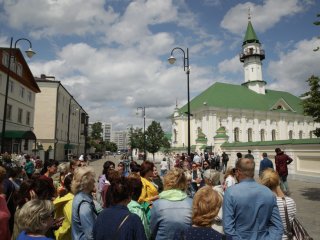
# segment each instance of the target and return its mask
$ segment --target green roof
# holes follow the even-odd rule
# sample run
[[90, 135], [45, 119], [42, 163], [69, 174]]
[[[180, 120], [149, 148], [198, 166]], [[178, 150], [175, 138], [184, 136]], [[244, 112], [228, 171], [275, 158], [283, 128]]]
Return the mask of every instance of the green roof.
[[258, 39], [251, 23], [251, 21], [249, 21], [248, 24], [245, 36], [243, 43], [243, 45], [248, 44], [246, 43], [251, 43], [255, 42], [256, 43], [260, 43]]
[[261, 146], [280, 145], [289, 145], [308, 144], [320, 144], [320, 138], [313, 138], [311, 139], [298, 139], [284, 140], [270, 141], [266, 141], [248, 142], [240, 142], [228, 143], [226, 142], [221, 145], [221, 147], [238, 147], [257, 146]]
[[[271, 90], [266, 89], [265, 94], [259, 94], [249, 89], [245, 86], [217, 82], [212, 85], [200, 94], [190, 101], [190, 110], [192, 115], [192, 111], [205, 107], [229, 108], [232, 109], [242, 109], [264, 111], [274, 111], [288, 113], [293, 113], [289, 110], [283, 110], [279, 109], [275, 110], [272, 109], [277, 102], [282, 99], [289, 105], [294, 112], [299, 114], [303, 114], [302, 100], [288, 92]], [[181, 114], [187, 111], [187, 103], [179, 110]]]

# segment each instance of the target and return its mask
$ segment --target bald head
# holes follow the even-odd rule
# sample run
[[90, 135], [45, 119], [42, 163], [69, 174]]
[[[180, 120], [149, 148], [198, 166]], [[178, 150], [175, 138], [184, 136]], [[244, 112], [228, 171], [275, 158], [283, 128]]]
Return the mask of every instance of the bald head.
[[241, 159], [239, 159], [236, 164], [236, 167], [240, 172], [243, 178], [252, 178], [254, 177], [255, 163], [253, 159], [243, 158]]

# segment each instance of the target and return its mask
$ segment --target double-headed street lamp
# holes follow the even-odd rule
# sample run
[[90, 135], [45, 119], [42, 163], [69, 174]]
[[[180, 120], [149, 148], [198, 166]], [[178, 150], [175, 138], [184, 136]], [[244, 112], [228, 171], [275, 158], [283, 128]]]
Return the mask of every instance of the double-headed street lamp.
[[139, 110], [141, 110], [143, 115], [144, 123], [143, 137], [144, 139], [144, 157], [143, 159], [145, 162], [146, 158], [146, 143], [145, 128], [145, 120], [146, 116], [145, 111], [145, 107], [138, 107], [137, 110], [137, 114]]
[[[5, 94], [4, 109], [2, 123], [1, 143], [1, 152], [4, 153], [5, 151], [5, 136], [7, 112], [7, 105], [8, 97], [9, 83], [11, 67], [11, 58], [13, 57], [14, 60], [14, 56], [12, 53], [13, 38], [11, 37], [9, 52], [9, 55], [7, 67], [7, 74], [6, 89]], [[32, 50], [32, 45], [31, 41], [25, 38], [21, 38], [17, 40], [16, 39], [14, 46], [14, 48], [15, 50], [18, 42], [23, 40], [28, 42], [29, 44], [29, 48], [26, 52], [25, 50], [27, 57], [30, 58], [36, 53]]]
[[176, 60], [177, 59], [173, 56], [173, 52], [176, 50], [181, 50], [183, 53], [183, 63], [184, 71], [186, 72], [187, 76], [187, 89], [188, 101], [187, 105], [188, 127], [188, 156], [190, 156], [190, 146], [191, 148], [190, 141], [190, 99], [189, 80], [190, 71], [189, 62], [189, 56], [188, 47], [186, 50], [186, 54], [185, 52], [182, 48], [178, 47], [174, 47], [171, 52], [171, 56], [167, 59], [170, 64], [174, 64]]

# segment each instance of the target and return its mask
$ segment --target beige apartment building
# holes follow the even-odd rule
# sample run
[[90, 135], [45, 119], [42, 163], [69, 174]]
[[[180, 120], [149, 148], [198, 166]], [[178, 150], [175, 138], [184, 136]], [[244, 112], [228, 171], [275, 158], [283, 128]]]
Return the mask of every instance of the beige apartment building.
[[[16, 153], [23, 153], [32, 154], [36, 147], [36, 136], [33, 131], [34, 125], [34, 118], [35, 98], [36, 94], [40, 92], [39, 88], [20, 49], [16, 48], [11, 48], [11, 56], [10, 69], [8, 71], [10, 50], [9, 48], [0, 48], [0, 116], [0, 138], [4, 135], [4, 141], [1, 141], [1, 152]], [[6, 120], [4, 121], [5, 100], [7, 99], [6, 110]], [[8, 91], [6, 95], [7, 79], [8, 81]], [[4, 134], [1, 133], [4, 126]]]
[[37, 136], [39, 145], [41, 144], [47, 153], [46, 158], [53, 158], [59, 161], [69, 159], [74, 155], [78, 156], [85, 153], [85, 143], [87, 132], [88, 114], [65, 87], [53, 77], [42, 74], [40, 78], [35, 78], [38, 85], [41, 90], [41, 93], [37, 95], [35, 102], [35, 110], [34, 131]]

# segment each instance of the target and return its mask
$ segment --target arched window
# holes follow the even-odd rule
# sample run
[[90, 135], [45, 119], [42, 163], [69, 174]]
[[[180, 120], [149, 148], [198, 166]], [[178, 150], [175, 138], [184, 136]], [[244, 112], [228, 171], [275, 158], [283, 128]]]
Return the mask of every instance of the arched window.
[[276, 130], [272, 130], [271, 134], [272, 136], [272, 141], [275, 141], [276, 139]]
[[310, 131], [309, 134], [309, 138], [313, 138], [313, 131]]
[[236, 127], [234, 130], [234, 140], [235, 142], [239, 142], [239, 128]]
[[248, 131], [248, 142], [252, 142], [252, 128], [249, 128]]
[[174, 131], [174, 141], [172, 142], [177, 143], [177, 132], [175, 128]]
[[303, 137], [303, 133], [300, 129], [299, 134], [299, 139], [302, 139]]
[[291, 129], [289, 132], [289, 138], [290, 140], [293, 139], [293, 131]]
[[261, 129], [260, 134], [260, 139], [261, 141], [265, 141], [265, 130], [263, 129]]

